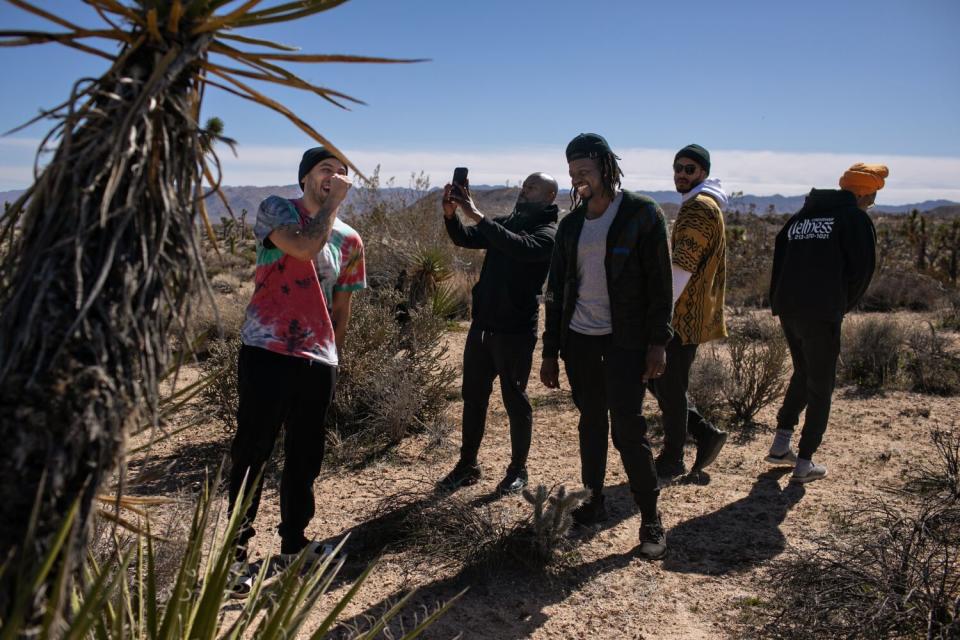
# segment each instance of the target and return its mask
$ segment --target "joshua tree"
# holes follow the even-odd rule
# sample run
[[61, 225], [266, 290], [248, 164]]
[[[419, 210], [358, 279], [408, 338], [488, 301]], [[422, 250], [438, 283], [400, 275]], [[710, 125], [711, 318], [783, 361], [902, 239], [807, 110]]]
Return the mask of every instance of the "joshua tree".
[[904, 229], [908, 240], [915, 253], [915, 267], [917, 271], [923, 272], [927, 269], [928, 263], [928, 247], [930, 236], [927, 223], [927, 219], [923, 217], [917, 209], [914, 209], [904, 223]]
[[[268, 3], [261, 0], [85, 0], [105, 22], [101, 29], [83, 28], [24, 0], [8, 1], [61, 27], [57, 33], [0, 31], [0, 45], [15, 46], [54, 42], [107, 59], [111, 67], [99, 78], [81, 78], [63, 104], [41, 115], [57, 122], [43, 143], [59, 142], [52, 159], [27, 191], [0, 220], [0, 442], [0, 564], [10, 559], [7, 569], [35, 564], [44, 556], [65, 513], [76, 505], [79, 513], [61, 561], [75, 568], [86, 538], [86, 522], [92, 499], [121, 456], [126, 432], [131, 425], [157, 419], [158, 379], [171, 363], [168, 335], [183, 328], [190, 291], [206, 283], [195, 224], [199, 218], [213, 234], [203, 208], [204, 180], [216, 189], [218, 164], [210, 149], [219, 132], [202, 127], [198, 121], [204, 92], [211, 85], [280, 112], [316, 141], [335, 149], [325, 138], [285, 107], [246, 84], [252, 79], [310, 91], [339, 107], [356, 100], [336, 91], [313, 86], [280, 65], [290, 62], [399, 62], [385, 59], [295, 53], [295, 49], [239, 34], [242, 28], [302, 19], [342, 4], [345, 0], [305, 0]], [[17, 570], [0, 571], [0, 620], [12, 598]], [[55, 587], [52, 577], [34, 605], [39, 613]], [[115, 41], [116, 51], [106, 51], [88, 43], [90, 38]], [[70, 580], [56, 583], [62, 591]]]

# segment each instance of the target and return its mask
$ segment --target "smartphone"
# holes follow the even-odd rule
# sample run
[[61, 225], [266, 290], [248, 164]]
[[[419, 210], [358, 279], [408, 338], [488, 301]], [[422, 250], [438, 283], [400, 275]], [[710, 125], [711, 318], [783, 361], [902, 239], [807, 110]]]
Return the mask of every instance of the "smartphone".
[[465, 167], [457, 167], [454, 171], [452, 182], [453, 185], [461, 189], [466, 189], [468, 183], [467, 179], [468, 173], [468, 169]]

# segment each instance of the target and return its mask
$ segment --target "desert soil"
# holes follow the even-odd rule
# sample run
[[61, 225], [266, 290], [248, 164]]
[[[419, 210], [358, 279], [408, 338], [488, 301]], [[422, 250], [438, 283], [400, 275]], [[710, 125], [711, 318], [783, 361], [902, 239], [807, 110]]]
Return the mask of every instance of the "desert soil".
[[[471, 589], [423, 637], [489, 639], [538, 638], [737, 638], [749, 634], [756, 624], [755, 607], [769, 599], [764, 573], [785, 554], [805, 550], [813, 537], [827, 532], [837, 511], [881, 495], [893, 501], [906, 473], [933, 453], [928, 434], [934, 427], [951, 425], [960, 413], [960, 400], [897, 391], [869, 397], [841, 388], [836, 393], [830, 425], [817, 459], [829, 467], [827, 479], [804, 486], [790, 484], [787, 471], [771, 471], [763, 461], [772, 434], [776, 405], [759, 414], [760, 427], [747, 434], [732, 434], [718, 460], [699, 479], [665, 488], [660, 501], [670, 552], [664, 561], [646, 562], [636, 556], [639, 522], [616, 450], [610, 445], [606, 493], [611, 517], [598, 528], [577, 534], [571, 561], [556, 571], [531, 575], [504, 565], [481, 573], [437, 566], [410, 551], [386, 552], [374, 573], [342, 615], [337, 635], [345, 636], [385, 610], [399, 595], [414, 587], [418, 590], [406, 614], [392, 625], [393, 634], [466, 587]], [[427, 436], [414, 437], [375, 463], [360, 469], [328, 466], [316, 484], [317, 513], [307, 531], [308, 537], [333, 542], [352, 530], [354, 538], [347, 542], [348, 560], [341, 577], [305, 627], [309, 629], [322, 618], [331, 602], [349, 589], [352, 579], [378, 554], [353, 541], [362, 539], [384, 498], [406, 491], [425, 491], [454, 465], [458, 454], [460, 401], [452, 400], [446, 414], [454, 428], [440, 447], [429, 447]], [[535, 408], [534, 437], [529, 463], [531, 485], [580, 487], [576, 413], [565, 378], [560, 392], [544, 389], [538, 379], [539, 352], [535, 359], [529, 390]], [[139, 491], [190, 497], [205, 475], [229, 450], [229, 434], [212, 422], [183, 432], [131, 460], [132, 477], [146, 469], [164, 470], [158, 479], [141, 487]], [[480, 460], [483, 480], [455, 494], [496, 519], [521, 518], [530, 508], [521, 496], [497, 498], [491, 494], [508, 463], [510, 447], [506, 414], [495, 386]], [[277, 552], [278, 495], [276, 481], [267, 483], [256, 525], [253, 556], [266, 557]], [[459, 364], [467, 324], [448, 334], [450, 359]], [[657, 416], [657, 408], [648, 395], [645, 415]], [[660, 430], [652, 428], [653, 445], [659, 451]], [[687, 461], [693, 460], [693, 446], [688, 444]]]

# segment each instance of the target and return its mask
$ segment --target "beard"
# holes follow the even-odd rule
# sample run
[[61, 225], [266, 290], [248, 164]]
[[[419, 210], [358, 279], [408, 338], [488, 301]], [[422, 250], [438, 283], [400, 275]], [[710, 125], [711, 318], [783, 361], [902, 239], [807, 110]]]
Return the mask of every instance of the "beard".
[[675, 187], [677, 192], [681, 194], [685, 194], [689, 192], [704, 181], [695, 182], [691, 180], [687, 180], [686, 182], [679, 184], [675, 181]]

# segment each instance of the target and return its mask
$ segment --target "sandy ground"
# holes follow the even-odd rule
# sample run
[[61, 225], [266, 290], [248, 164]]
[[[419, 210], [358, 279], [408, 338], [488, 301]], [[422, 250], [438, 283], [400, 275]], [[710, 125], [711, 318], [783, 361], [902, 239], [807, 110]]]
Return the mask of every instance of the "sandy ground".
[[[867, 398], [842, 388], [836, 394], [830, 426], [816, 460], [829, 466], [829, 478], [806, 486], [791, 485], [786, 471], [770, 471], [762, 460], [772, 434], [776, 406], [761, 412], [757, 431], [732, 435], [716, 463], [697, 481], [668, 487], [660, 494], [670, 553], [662, 562], [646, 562], [635, 557], [639, 522], [616, 450], [610, 445], [606, 491], [610, 517], [603, 525], [576, 538], [571, 565], [551, 573], [530, 575], [505, 567], [483, 573], [439, 568], [406, 552], [388, 553], [341, 617], [340, 637], [384, 610], [404, 590], [418, 588], [407, 614], [393, 625], [393, 632], [469, 585], [470, 589], [424, 637], [499, 639], [524, 638], [737, 638], [751, 633], [751, 605], [766, 598], [762, 581], [765, 570], [791, 549], [803, 549], [813, 535], [826, 532], [835, 512], [902, 485], [904, 473], [932, 453], [928, 434], [933, 427], [951, 425], [960, 413], [960, 400], [895, 391]], [[456, 462], [460, 431], [457, 426], [440, 448], [426, 449], [426, 437], [413, 438], [381, 461], [360, 470], [328, 467], [316, 484], [317, 513], [306, 533], [311, 538], [336, 541], [350, 530], [361, 537], [381, 499], [403, 490], [424, 489], [445, 474]], [[565, 379], [560, 392], [547, 390], [538, 382], [539, 353], [535, 360], [529, 391], [535, 410], [534, 440], [529, 462], [531, 484], [580, 486], [576, 415]], [[152, 493], [192, 492], [203, 479], [205, 468], [227, 452], [230, 438], [218, 425], [204, 425], [155, 446], [149, 457], [132, 460], [133, 475], [145, 467], [165, 469], [163, 476], [140, 490]], [[509, 436], [505, 411], [495, 388], [480, 460], [484, 476], [480, 483], [456, 494], [498, 518], [519, 517], [530, 509], [520, 496], [495, 498], [491, 493], [509, 462]], [[279, 551], [277, 483], [268, 481], [257, 521], [253, 555], [263, 557]], [[307, 626], [321, 619], [332, 599], [346, 593], [351, 579], [377, 554], [358, 545], [340, 579]], [[459, 363], [466, 333], [449, 332], [450, 358]], [[454, 400], [448, 408], [449, 420], [458, 426], [461, 403]], [[648, 396], [646, 414], [654, 417], [657, 409]], [[661, 440], [655, 429], [652, 440], [657, 451]]]

